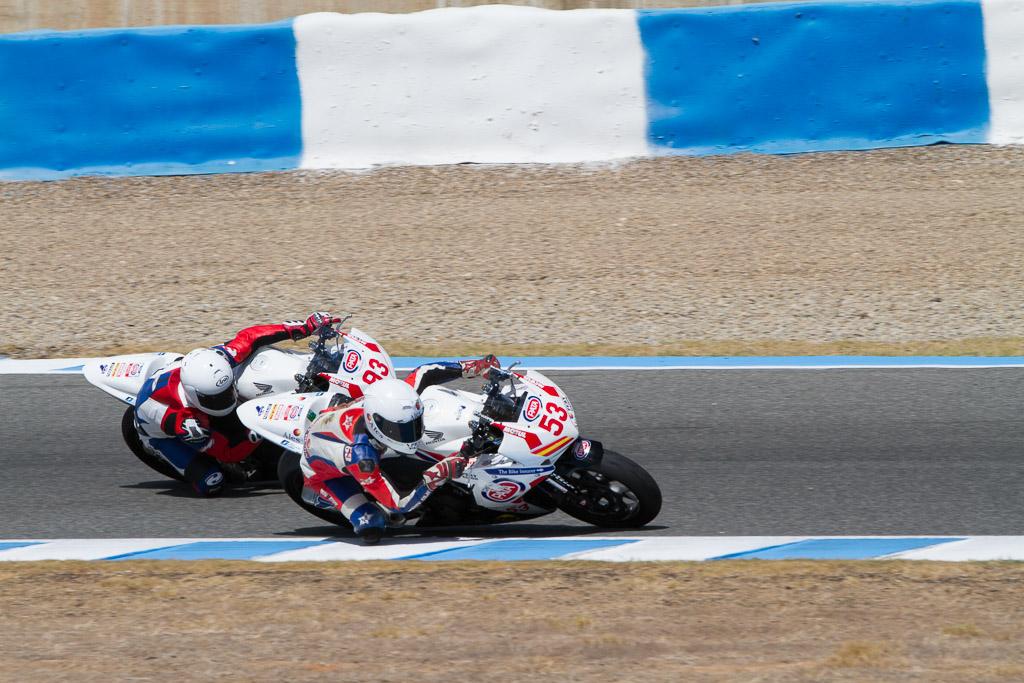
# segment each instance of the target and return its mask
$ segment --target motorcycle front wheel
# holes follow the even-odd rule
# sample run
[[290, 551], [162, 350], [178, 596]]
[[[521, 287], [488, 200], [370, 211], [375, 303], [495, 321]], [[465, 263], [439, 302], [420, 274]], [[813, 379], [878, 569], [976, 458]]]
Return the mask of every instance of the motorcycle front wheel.
[[559, 509], [577, 519], [603, 528], [639, 528], [653, 520], [661, 510], [662, 500], [660, 489], [652, 476], [638, 464], [625, 456], [606, 449], [600, 464], [594, 467], [575, 469], [567, 474], [566, 479], [576, 488], [576, 493], [568, 493], [559, 505]]

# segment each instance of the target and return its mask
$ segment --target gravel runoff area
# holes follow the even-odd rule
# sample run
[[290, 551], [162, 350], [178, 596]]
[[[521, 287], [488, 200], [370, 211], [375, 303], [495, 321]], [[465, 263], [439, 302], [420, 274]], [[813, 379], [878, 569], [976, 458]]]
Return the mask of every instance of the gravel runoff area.
[[160, 349], [179, 351], [228, 339], [243, 326], [304, 316], [315, 309], [356, 313], [352, 322], [398, 354], [466, 352], [628, 354], [919, 352], [1020, 355], [1024, 333], [1024, 148], [942, 145], [929, 147], [782, 156], [675, 157], [628, 161], [613, 165], [390, 167], [363, 173], [314, 171], [174, 177], [76, 178], [57, 182], [0, 182], [3, 286], [0, 290], [0, 353], [19, 358], [77, 356]]
[[925, 682], [1018, 681], [1024, 679], [1024, 606], [1020, 563], [742, 561], [627, 564], [596, 562], [367, 562], [261, 565], [251, 562], [132, 562], [0, 563], [0, 631], [9, 647], [0, 648], [0, 678], [13, 681], [213, 681], [491, 681], [744, 681], [920, 681]]

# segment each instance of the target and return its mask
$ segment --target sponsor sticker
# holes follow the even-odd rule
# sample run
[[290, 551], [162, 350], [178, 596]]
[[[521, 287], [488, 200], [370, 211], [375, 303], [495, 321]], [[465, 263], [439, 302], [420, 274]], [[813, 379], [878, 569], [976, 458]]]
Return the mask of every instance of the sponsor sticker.
[[346, 354], [343, 362], [343, 366], [346, 371], [351, 373], [356, 371], [360, 365], [361, 361], [361, 356], [358, 351], [351, 349]]
[[216, 384], [217, 388], [222, 387], [230, 381], [230, 377], [228, 375], [224, 375], [217, 379]]
[[379, 351], [379, 347], [375, 344], [369, 341], [356, 336], [349, 332], [345, 336], [350, 339], [354, 340], [371, 351]]
[[523, 410], [523, 417], [528, 421], [533, 421], [539, 416], [542, 406], [541, 400], [537, 397], [531, 396], [526, 403]]
[[516, 373], [513, 373], [525, 382], [533, 385], [538, 388], [543, 388], [546, 386], [536, 379], [528, 375]]
[[526, 489], [525, 484], [512, 480], [496, 480], [485, 487], [482, 492], [483, 497], [495, 502], [507, 502], [519, 497]]
[[573, 453], [575, 458], [579, 460], [585, 460], [591, 451], [591, 442], [588, 440], [580, 440], [574, 448]]
[[525, 468], [494, 468], [486, 469], [485, 472], [492, 475], [503, 476], [515, 476], [539, 474], [547, 473], [553, 471], [554, 467], [549, 466], [547, 467]]
[[257, 406], [256, 411], [258, 415], [267, 420], [285, 420], [290, 421], [299, 418], [302, 413], [302, 406], [286, 404], [275, 404], [277, 403], [263, 406]]
[[561, 398], [565, 404], [568, 409], [569, 417], [572, 421], [575, 426], [576, 420], [573, 407], [567, 396], [562, 393]]
[[508, 426], [504, 426], [503, 430], [506, 434], [510, 434], [516, 436], [525, 440], [527, 439], [527, 432]]

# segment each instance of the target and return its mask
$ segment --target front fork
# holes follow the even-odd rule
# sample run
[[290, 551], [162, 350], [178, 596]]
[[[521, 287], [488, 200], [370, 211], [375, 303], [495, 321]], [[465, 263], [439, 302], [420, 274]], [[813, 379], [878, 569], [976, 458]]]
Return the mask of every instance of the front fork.
[[556, 470], [540, 485], [559, 503], [568, 498], [581, 507], [586, 507], [587, 495], [570, 480], [569, 474], [574, 470], [587, 469], [600, 465], [603, 455], [603, 446], [601, 442], [579, 438], [568, 447], [556, 463]]

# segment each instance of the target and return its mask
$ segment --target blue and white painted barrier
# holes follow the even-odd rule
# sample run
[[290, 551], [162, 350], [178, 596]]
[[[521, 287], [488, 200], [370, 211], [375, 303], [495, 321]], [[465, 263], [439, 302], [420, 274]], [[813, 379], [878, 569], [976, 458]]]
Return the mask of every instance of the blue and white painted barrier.
[[0, 36], [0, 179], [51, 179], [83, 174], [142, 175], [297, 169], [364, 168], [380, 164], [515, 163], [585, 162], [668, 154], [703, 155], [742, 151], [781, 153], [919, 145], [941, 142], [1002, 144], [1024, 142], [1024, 59], [1019, 59], [1024, 28], [1024, 0], [870, 0], [854, 2], [808, 2], [665, 10], [550, 10], [499, 5], [431, 10], [407, 15], [315, 13], [272, 24], [26, 32]]
[[[555, 370], [726, 370], [735, 369], [758, 370], [837, 369], [909, 369], [932, 368], [943, 369], [1024, 368], [1024, 357], [957, 357], [951, 356], [913, 357], [859, 356], [791, 356], [769, 357], [676, 357], [669, 356], [635, 357], [560, 357], [519, 357], [522, 367], [544, 371]], [[20, 360], [0, 358], [0, 374], [79, 374], [85, 363], [95, 359], [85, 358]], [[393, 357], [393, 363], [397, 371], [410, 371], [427, 362], [442, 360], [459, 360], [459, 358]]]
[[930, 537], [792, 537], [650, 537], [646, 538], [598, 537], [543, 539], [514, 538], [508, 539], [453, 538], [449, 539], [388, 539], [376, 546], [364, 546], [360, 541], [321, 537], [289, 539], [129, 539], [57, 540], [0, 540], [0, 561], [82, 560], [86, 561], [240, 559], [264, 562], [382, 560], [450, 561], [455, 560], [582, 560], [624, 562], [670, 561], [707, 561], [733, 559], [887, 559], [961, 561], [1024, 560], [1024, 536]]

